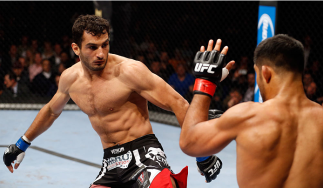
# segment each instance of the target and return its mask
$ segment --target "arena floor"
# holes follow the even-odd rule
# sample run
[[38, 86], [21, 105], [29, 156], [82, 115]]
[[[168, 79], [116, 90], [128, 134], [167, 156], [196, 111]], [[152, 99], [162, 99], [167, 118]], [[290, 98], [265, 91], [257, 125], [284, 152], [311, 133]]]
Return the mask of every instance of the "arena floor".
[[[55, 122], [52, 127], [32, 142], [32, 147], [28, 148], [24, 160], [16, 171], [12, 175], [7, 169], [4, 164], [0, 165], [0, 188], [33, 188], [42, 187], [51, 188], [64, 187], [87, 188], [94, 181], [100, 170], [103, 152], [100, 139], [92, 128], [86, 115], [80, 111], [64, 111], [61, 115]], [[181, 151], [179, 147], [179, 142], [180, 128], [163, 124], [152, 122], [154, 132], [164, 148], [168, 162], [176, 174], [184, 167], [188, 166], [189, 170], [188, 181], [188, 188], [217, 188], [231, 188], [238, 187], [236, 179], [236, 159], [235, 142], [230, 143], [223, 151], [218, 154], [223, 162], [223, 167], [218, 178], [210, 183], [205, 183], [204, 177], [199, 174], [196, 169], [195, 158], [188, 156]], [[7, 145], [15, 143], [22, 136], [34, 119], [38, 111], [28, 111], [0, 110], [0, 150], [2, 155]]]

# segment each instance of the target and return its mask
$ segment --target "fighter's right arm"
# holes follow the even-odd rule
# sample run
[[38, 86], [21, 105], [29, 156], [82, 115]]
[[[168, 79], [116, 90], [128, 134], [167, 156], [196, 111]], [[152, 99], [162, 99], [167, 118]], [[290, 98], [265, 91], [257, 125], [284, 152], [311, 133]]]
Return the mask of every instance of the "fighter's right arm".
[[67, 70], [62, 73], [59, 83], [58, 89], [56, 93], [53, 97], [39, 112], [31, 125], [26, 132], [25, 135], [30, 141], [34, 140], [34, 139], [45, 131], [52, 125], [54, 121], [61, 113], [64, 107], [69, 100], [70, 98], [68, 91], [69, 87], [73, 82], [73, 78], [70, 73], [69, 75], [70, 70]]
[[70, 99], [68, 92], [70, 86], [73, 82], [73, 77], [70, 76], [69, 71], [65, 71], [62, 75], [60, 79], [57, 93], [54, 96], [39, 112], [31, 125], [28, 129], [24, 136], [19, 139], [16, 144], [9, 145], [4, 153], [3, 160], [5, 164], [11, 173], [13, 173], [13, 167], [11, 164], [15, 160], [17, 160], [16, 164], [14, 165], [16, 170], [18, 168], [24, 157], [26, 149], [29, 147], [31, 141], [35, 139], [38, 136], [49, 128], [57, 117], [59, 116], [68, 100]]

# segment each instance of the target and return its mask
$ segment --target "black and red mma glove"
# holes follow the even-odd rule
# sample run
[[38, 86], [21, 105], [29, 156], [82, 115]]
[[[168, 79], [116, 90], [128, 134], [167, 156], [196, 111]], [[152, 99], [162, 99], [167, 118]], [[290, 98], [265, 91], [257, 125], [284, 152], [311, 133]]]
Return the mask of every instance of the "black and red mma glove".
[[213, 50], [214, 51], [197, 52], [194, 59], [194, 66], [193, 73], [196, 78], [194, 88], [193, 87], [194, 94], [202, 94], [207, 95], [212, 98], [215, 92], [216, 88], [216, 87], [219, 83], [220, 82], [226, 78], [229, 73], [228, 69], [225, 68], [225, 55], [220, 53], [220, 52]]

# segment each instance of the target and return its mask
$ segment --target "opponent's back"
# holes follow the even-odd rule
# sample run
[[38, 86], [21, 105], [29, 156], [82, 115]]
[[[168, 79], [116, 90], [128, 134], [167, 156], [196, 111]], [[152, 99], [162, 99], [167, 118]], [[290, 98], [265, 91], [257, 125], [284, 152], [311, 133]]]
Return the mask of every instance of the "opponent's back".
[[244, 123], [242, 130], [236, 138], [237, 146], [237, 170], [238, 182], [240, 187], [323, 187], [323, 175], [322, 171], [323, 167], [323, 108], [317, 104], [312, 102], [307, 99], [301, 100], [298, 99], [290, 101], [276, 99], [272, 99], [262, 104], [256, 103], [252, 104], [253, 109], [250, 109], [252, 115], [250, 119]]

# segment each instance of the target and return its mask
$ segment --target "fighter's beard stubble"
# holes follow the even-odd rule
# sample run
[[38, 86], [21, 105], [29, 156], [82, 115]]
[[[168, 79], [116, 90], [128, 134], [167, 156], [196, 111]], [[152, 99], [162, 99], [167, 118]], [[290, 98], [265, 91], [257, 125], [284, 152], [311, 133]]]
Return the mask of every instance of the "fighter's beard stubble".
[[[82, 53], [80, 51], [80, 53], [79, 57], [81, 61], [89, 70], [94, 71], [100, 71], [104, 69], [107, 63], [108, 59], [108, 53], [107, 56], [104, 63], [100, 65], [99, 65], [92, 66], [91, 63], [90, 63], [88, 58], [84, 57]], [[94, 65], [94, 63], [92, 64]]]

